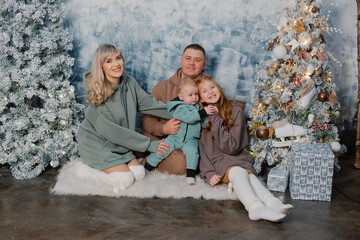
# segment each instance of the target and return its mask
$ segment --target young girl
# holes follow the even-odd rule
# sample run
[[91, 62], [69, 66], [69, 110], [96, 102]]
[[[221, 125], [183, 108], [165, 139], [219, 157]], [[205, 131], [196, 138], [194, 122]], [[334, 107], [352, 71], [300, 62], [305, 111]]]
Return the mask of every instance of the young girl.
[[268, 191], [254, 174], [254, 170], [252, 164], [252, 158], [250, 154], [245, 148], [248, 142], [243, 111], [245, 105], [238, 101], [231, 101], [227, 99], [221, 87], [210, 77], [206, 77], [198, 82], [200, 98], [200, 103], [202, 107], [211, 105], [217, 108], [218, 112], [208, 116], [209, 121], [205, 129], [203, 129], [199, 142], [200, 162], [199, 160], [200, 176], [207, 182], [213, 186], [221, 182], [223, 183], [232, 184], [233, 188], [239, 199], [244, 205], [251, 220], [258, 220], [262, 219], [277, 222], [282, 220], [293, 206], [289, 204], [284, 205], [279, 199], [275, 198], [269, 190]]
[[168, 119], [169, 117], [165, 104], [145, 92], [138, 84], [134, 78], [126, 73], [124, 69], [124, 61], [121, 53], [119, 49], [113, 45], [105, 44], [97, 48], [94, 56], [90, 73], [85, 75], [85, 85], [88, 90], [86, 100], [89, 104], [85, 113], [85, 118], [79, 128], [77, 135], [79, 150], [82, 159], [89, 167], [80, 165], [79, 173], [83, 178], [95, 183], [99, 183], [105, 185], [114, 184], [114, 192], [125, 189], [133, 184], [134, 180], [141, 180], [145, 175], [145, 171], [133, 154], [132, 149], [141, 152], [146, 151], [164, 153], [168, 150], [168, 145], [157, 141], [153, 141], [135, 131], [136, 117], [137, 110], [144, 113]]

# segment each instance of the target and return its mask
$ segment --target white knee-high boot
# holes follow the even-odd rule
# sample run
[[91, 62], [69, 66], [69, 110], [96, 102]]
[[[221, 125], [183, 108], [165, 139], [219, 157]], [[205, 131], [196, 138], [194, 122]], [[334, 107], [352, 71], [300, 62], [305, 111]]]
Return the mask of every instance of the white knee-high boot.
[[115, 186], [113, 191], [117, 194], [119, 192], [124, 190], [133, 184], [135, 179], [134, 176], [134, 174], [130, 171], [128, 172], [114, 172], [107, 174], [110, 176], [115, 179]]
[[249, 218], [254, 221], [262, 219], [271, 221], [276, 222], [281, 221], [286, 215], [272, 211], [272, 210], [265, 207], [261, 201], [256, 195], [253, 190], [249, 180], [249, 175], [246, 170], [240, 167], [233, 167], [229, 172], [229, 179], [233, 186], [234, 190], [237, 195], [239, 199], [243, 204], [245, 208], [248, 212]]
[[290, 204], [283, 204], [282, 201], [275, 197], [260, 181], [254, 174], [249, 174], [249, 177], [250, 183], [255, 193], [261, 200], [265, 205], [267, 207], [278, 213], [288, 214], [294, 206]]
[[117, 188], [116, 184], [115, 179], [108, 174], [100, 170], [95, 169], [81, 162], [79, 162], [75, 164], [77, 165], [72, 166], [72, 169], [82, 181], [87, 182], [99, 188], [103, 188], [103, 187], [107, 188], [112, 187], [114, 192], [118, 192], [119, 191]]
[[132, 172], [135, 178], [135, 181], [139, 181], [143, 179], [145, 176], [145, 169], [142, 165], [136, 166], [138, 165], [132, 165], [130, 166], [129, 167], [130, 171]]

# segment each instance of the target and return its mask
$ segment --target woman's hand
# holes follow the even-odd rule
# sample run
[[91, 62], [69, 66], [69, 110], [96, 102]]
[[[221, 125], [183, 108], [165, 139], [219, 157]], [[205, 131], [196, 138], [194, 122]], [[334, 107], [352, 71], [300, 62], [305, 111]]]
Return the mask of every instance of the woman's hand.
[[164, 154], [166, 154], [169, 150], [170, 146], [163, 141], [166, 139], [162, 139], [160, 142], [160, 143], [157, 149], [157, 154], [161, 155], [159, 156], [164, 156]]
[[219, 175], [215, 175], [211, 177], [210, 181], [210, 185], [213, 186], [219, 183], [221, 179], [221, 176]]
[[216, 107], [212, 105], [207, 105], [209, 106], [205, 106], [204, 108], [207, 114], [210, 115], [216, 112], [218, 112], [218, 111], [217, 107]]
[[163, 129], [164, 135], [175, 135], [178, 131], [179, 130], [181, 121], [179, 120], [177, 120], [173, 118], [171, 119], [165, 124], [164, 123]]

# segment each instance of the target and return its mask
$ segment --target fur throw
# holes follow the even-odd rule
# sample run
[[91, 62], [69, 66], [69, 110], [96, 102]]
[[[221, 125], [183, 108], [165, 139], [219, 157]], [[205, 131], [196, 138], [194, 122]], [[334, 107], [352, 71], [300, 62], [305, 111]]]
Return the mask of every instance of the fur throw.
[[[213, 187], [206, 183], [198, 175], [196, 178], [196, 185], [191, 186], [187, 184], [185, 175], [172, 175], [155, 171], [148, 173], [144, 179], [138, 182], [136, 182], [130, 187], [116, 194], [112, 191], [114, 187], [107, 174], [89, 167], [79, 159], [74, 159], [63, 166], [58, 175], [56, 184], [51, 190], [52, 194], [63, 195], [94, 195], [114, 197], [154, 198], [152, 197], [165, 198], [171, 198], [178, 199], [191, 197], [196, 199], [231, 200], [236, 200], [238, 199], [234, 192], [230, 193], [228, 192], [227, 184], [219, 184]], [[93, 173], [90, 178], [85, 176], [84, 172], [89, 172]]]

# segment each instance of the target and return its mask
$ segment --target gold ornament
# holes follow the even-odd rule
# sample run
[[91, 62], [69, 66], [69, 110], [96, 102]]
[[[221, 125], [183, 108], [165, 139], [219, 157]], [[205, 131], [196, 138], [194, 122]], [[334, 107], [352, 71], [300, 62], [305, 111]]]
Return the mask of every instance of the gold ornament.
[[268, 51], [271, 51], [278, 45], [279, 41], [279, 37], [276, 37], [273, 42], [269, 44], [268, 49]]
[[277, 71], [279, 64], [278, 62], [277, 62], [273, 64], [269, 67], [268, 71], [268, 75], [271, 76]]
[[333, 75], [329, 72], [327, 75], [327, 81], [330, 83], [332, 83]]
[[322, 68], [319, 68], [315, 70], [314, 74], [317, 76], [318, 76], [323, 72]]
[[296, 24], [292, 27], [295, 31], [296, 29], [296, 33], [299, 34], [303, 32], [305, 32], [305, 26], [304, 28], [305, 23], [306, 22], [304, 22], [300, 19], [296, 21]]
[[279, 108], [278, 106], [278, 111], [284, 111], [285, 114], [287, 112], [286, 109], [286, 108], [283, 107], [283, 100], [278, 100]]
[[263, 112], [266, 108], [266, 106], [264, 104], [260, 103], [259, 103], [257, 107], [252, 108], [252, 114], [251, 112], [250, 118], [252, 118], [256, 115], [262, 115], [260, 116], [264, 115], [264, 112]]
[[336, 98], [335, 100], [336, 93], [334, 89], [331, 94], [329, 96], [329, 100], [335, 105], [337, 101], [336, 102]]
[[275, 92], [282, 93], [284, 89], [283, 89], [282, 85], [279, 81], [275, 81], [273, 85], [273, 88]]
[[319, 138], [318, 141], [320, 143], [322, 143], [329, 139], [328, 137], [322, 137], [324, 138]]
[[[294, 61], [290, 59], [289, 59], [285, 61], [279, 70], [278, 74], [279, 73], [283, 78], [289, 77], [293, 75], [292, 72], [294, 66], [293, 65]], [[287, 73], [284, 73], [285, 69]]]
[[274, 128], [270, 127], [269, 129], [268, 127], [269, 133], [269, 138], [271, 138], [272, 140], [274, 133]]

